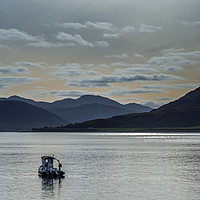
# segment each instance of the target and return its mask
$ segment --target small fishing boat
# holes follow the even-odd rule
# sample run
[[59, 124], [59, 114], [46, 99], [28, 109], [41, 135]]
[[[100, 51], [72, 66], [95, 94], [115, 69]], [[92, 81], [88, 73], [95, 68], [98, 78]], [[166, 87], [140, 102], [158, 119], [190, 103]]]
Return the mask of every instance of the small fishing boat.
[[[41, 157], [42, 161], [42, 165], [39, 167], [38, 172], [38, 176], [42, 177], [43, 178], [64, 178], [64, 174], [66, 173], [61, 170], [62, 166], [62, 165], [58, 159], [57, 159], [53, 156], [43, 156]], [[54, 160], [57, 161], [58, 165], [58, 168], [54, 168]]]

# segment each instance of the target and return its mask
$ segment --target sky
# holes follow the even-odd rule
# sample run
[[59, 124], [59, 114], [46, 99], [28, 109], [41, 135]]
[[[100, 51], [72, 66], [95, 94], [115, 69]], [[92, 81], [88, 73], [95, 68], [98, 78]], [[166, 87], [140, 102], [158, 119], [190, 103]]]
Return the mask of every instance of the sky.
[[190, 91], [200, 86], [200, 0], [194, 0], [69, 0], [0, 0], [0, 97], [6, 97], [16, 95], [40, 101], [53, 101], [65, 98], [77, 98], [86, 94], [99, 95], [111, 98], [123, 104], [135, 102], [155, 108], [178, 98]]

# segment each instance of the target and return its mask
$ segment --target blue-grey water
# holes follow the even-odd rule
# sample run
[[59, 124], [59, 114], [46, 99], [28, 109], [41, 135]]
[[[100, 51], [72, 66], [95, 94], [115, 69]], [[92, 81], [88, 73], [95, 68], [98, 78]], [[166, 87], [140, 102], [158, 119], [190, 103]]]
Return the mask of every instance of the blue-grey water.
[[[106, 200], [155, 199], [189, 200], [200, 199], [200, 134], [153, 134], [113, 133], [9, 133], [0, 133], [0, 199], [19, 199], [23, 200], [34, 199], [91, 200], [98, 200], [102, 199]], [[54, 155], [63, 163], [63, 169], [66, 173], [65, 179], [59, 180], [44, 180], [37, 176], [37, 172], [38, 168], [41, 164], [41, 155]]]

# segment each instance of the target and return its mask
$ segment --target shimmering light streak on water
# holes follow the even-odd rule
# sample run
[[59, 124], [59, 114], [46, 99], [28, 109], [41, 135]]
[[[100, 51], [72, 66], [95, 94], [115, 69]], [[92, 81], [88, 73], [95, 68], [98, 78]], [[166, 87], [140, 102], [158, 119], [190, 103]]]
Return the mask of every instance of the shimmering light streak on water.
[[[85, 199], [89, 200], [100, 199], [118, 200], [119, 199], [180, 199], [184, 200], [194, 199], [199, 199], [200, 195], [200, 134], [194, 133], [183, 134], [175, 133], [165, 134], [139, 133], [56, 133], [0, 133], [0, 199], [69, 199], [76, 200]], [[61, 180], [48, 180], [42, 179], [37, 176], [37, 170], [41, 163], [41, 155], [50, 155], [54, 154], [63, 163], [63, 169], [66, 173], [66, 178]]]

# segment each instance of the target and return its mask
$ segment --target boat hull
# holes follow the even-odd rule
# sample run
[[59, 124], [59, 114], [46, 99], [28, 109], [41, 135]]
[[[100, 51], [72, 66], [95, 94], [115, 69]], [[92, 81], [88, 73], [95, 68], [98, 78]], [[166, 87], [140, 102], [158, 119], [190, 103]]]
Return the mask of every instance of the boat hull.
[[54, 172], [50, 173], [44, 172], [38, 173], [38, 176], [42, 178], [65, 178], [65, 172], [61, 171], [61, 172], [57, 174]]

